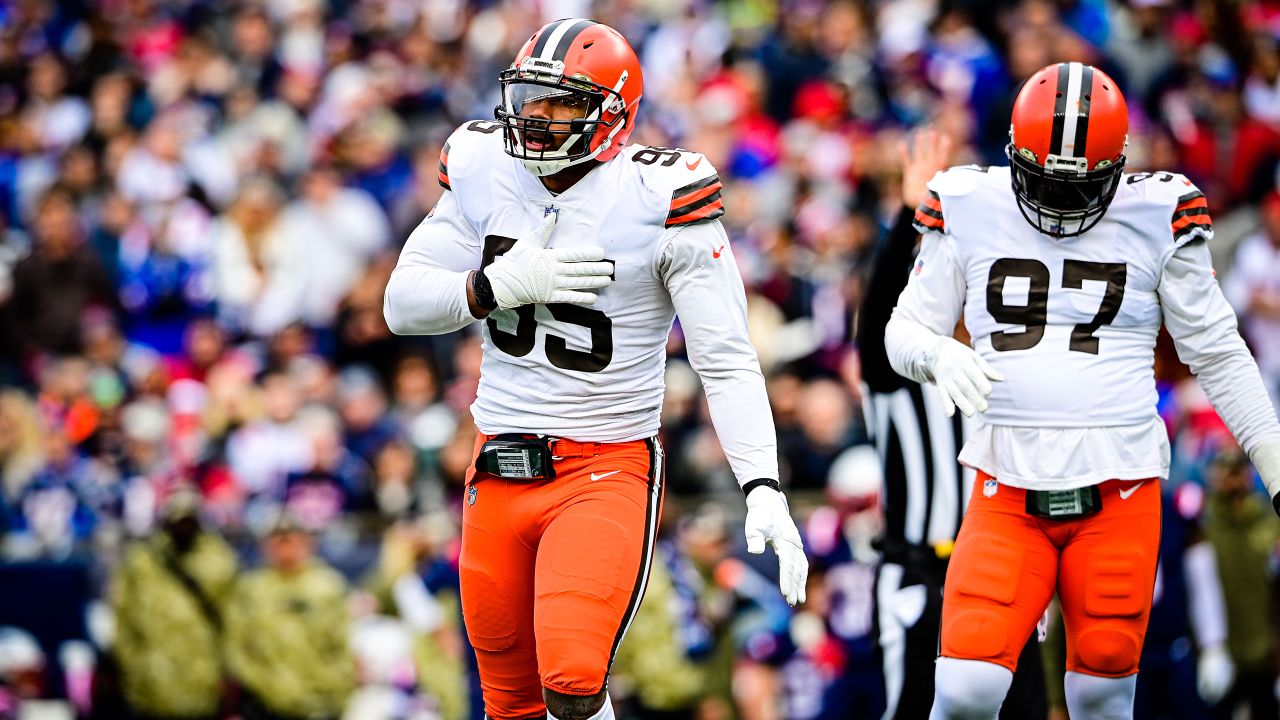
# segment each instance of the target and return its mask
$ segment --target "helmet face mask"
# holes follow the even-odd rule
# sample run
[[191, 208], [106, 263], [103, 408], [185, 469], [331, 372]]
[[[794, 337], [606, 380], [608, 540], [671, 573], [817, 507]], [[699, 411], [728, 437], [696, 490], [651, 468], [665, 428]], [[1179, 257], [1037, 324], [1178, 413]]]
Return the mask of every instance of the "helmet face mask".
[[1010, 161], [1011, 182], [1019, 210], [1027, 222], [1038, 231], [1056, 238], [1085, 234], [1102, 220], [1118, 189], [1126, 159], [1123, 153], [1127, 144], [1128, 115], [1125, 101], [1114, 81], [1099, 69], [1073, 62], [1045, 66], [1026, 81], [1015, 100], [1006, 154]]
[[1057, 237], [1070, 237], [1082, 234], [1093, 228], [1103, 217], [1118, 188], [1125, 161], [1123, 154], [1114, 162], [1092, 171], [1078, 172], [1048, 169], [1029, 159], [1011, 144], [1005, 147], [1010, 160], [1013, 187], [1019, 209], [1027, 222], [1045, 234]]
[[631, 133], [642, 90], [639, 61], [625, 39], [611, 28], [587, 20], [571, 19], [549, 23], [527, 41], [511, 67], [499, 74], [503, 102], [495, 108], [495, 117], [502, 125], [506, 153], [520, 160], [528, 171], [537, 176], [553, 175], [569, 167], [593, 160], [605, 161], [616, 155]]

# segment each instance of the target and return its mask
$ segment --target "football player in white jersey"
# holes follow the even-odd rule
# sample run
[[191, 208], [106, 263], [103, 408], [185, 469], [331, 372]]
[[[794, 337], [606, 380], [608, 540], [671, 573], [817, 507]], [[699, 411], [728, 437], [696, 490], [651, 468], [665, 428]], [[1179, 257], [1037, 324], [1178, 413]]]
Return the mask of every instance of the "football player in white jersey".
[[491, 718], [555, 717], [562, 720], [613, 717], [605, 686], [609, 664], [644, 593], [662, 499], [662, 448], [657, 443], [667, 336], [678, 314], [691, 362], [705, 385], [710, 412], [730, 464], [746, 495], [747, 550], [756, 554], [772, 543], [780, 564], [780, 588], [789, 603], [803, 602], [807, 562], [778, 481], [774, 427], [756, 354], [747, 337], [745, 293], [724, 229], [720, 179], [705, 156], [685, 150], [627, 145], [642, 93], [641, 65], [627, 41], [613, 28], [580, 18], [549, 23], [527, 40], [510, 68], [499, 75], [503, 98], [494, 121], [471, 121], [452, 134], [441, 153], [439, 181], [448, 191], [408, 240], [385, 293], [384, 315], [396, 334], [447, 334], [482, 319], [483, 357], [478, 397], [471, 408], [479, 431], [463, 512], [461, 591], [466, 626], [479, 661], [486, 713]]
[[[1213, 231], [1205, 197], [1183, 176], [1167, 172], [1123, 174], [1128, 122], [1125, 100], [1112, 80], [1097, 69], [1077, 62], [1044, 67], [1027, 81], [1015, 100], [1008, 149], [1011, 167], [956, 167], [936, 175], [915, 218], [925, 242], [885, 335], [894, 370], [919, 382], [935, 382], [949, 407], [981, 418], [959, 458], [980, 472], [948, 569], [932, 718], [996, 718], [1020, 649], [1055, 592], [1060, 596], [1068, 644], [1066, 694], [1070, 715], [1079, 719], [1132, 717], [1135, 675], [1151, 604], [1159, 538], [1160, 480], [1169, 476], [1168, 432], [1157, 415], [1153, 351], [1161, 322], [1234, 435], [1249, 454], [1274, 499], [1280, 489], [1280, 429], [1254, 362], [1236, 329], [1235, 316], [1216, 283], [1207, 246]], [[973, 347], [951, 338], [962, 312]]]

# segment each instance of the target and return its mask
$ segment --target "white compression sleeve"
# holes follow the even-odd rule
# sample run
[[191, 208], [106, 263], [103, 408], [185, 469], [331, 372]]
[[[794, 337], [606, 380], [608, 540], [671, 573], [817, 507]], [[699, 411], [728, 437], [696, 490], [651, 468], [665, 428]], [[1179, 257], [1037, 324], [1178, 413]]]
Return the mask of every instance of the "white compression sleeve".
[[1280, 439], [1280, 427], [1255, 362], [1237, 330], [1235, 313], [1224, 297], [1215, 279], [1208, 249], [1203, 241], [1195, 240], [1175, 250], [1165, 265], [1158, 289], [1165, 322], [1181, 359], [1195, 374], [1213, 405], [1243, 448], [1252, 456], [1260, 444], [1269, 439]]
[[747, 332], [746, 298], [743, 283], [725, 233], [718, 220], [681, 226], [667, 236], [657, 270], [670, 294], [682, 328], [691, 365], [702, 379], [714, 428], [731, 467], [740, 485], [755, 479], [778, 479], [778, 471], [775, 429], [762, 372]]

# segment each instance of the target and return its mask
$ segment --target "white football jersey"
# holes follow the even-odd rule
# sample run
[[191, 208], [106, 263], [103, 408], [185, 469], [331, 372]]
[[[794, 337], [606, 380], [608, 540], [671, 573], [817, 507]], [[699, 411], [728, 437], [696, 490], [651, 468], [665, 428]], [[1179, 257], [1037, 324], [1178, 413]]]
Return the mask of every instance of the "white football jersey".
[[[925, 203], [917, 212], [917, 226], [924, 232], [944, 232], [950, 253], [965, 282], [964, 319], [974, 347], [1006, 380], [994, 384], [984, 421], [999, 425], [1055, 427], [1131, 426], [1151, 420], [1155, 412], [1154, 349], [1162, 318], [1158, 289], [1165, 264], [1176, 248], [1195, 237], [1212, 236], [1204, 196], [1185, 177], [1171, 173], [1125, 174], [1106, 214], [1096, 226], [1081, 236], [1056, 239], [1036, 231], [1021, 215], [1011, 188], [1009, 168], [967, 166], [940, 172], [930, 183]], [[932, 261], [922, 254], [918, 264]]]
[[538, 226], [548, 212], [558, 213], [549, 247], [601, 246], [615, 270], [612, 284], [599, 291], [595, 305], [553, 304], [494, 310], [483, 323], [483, 356], [478, 396], [471, 410], [482, 433], [536, 433], [582, 441], [617, 442], [650, 437], [659, 431], [667, 339], [678, 310], [692, 364], [703, 378], [717, 430], [739, 481], [777, 476], [775, 438], [755, 350], [747, 340], [745, 292], [723, 228], [717, 219], [724, 213], [719, 176], [706, 158], [694, 152], [632, 145], [590, 172], [568, 190], [555, 196], [503, 149], [500, 123], [474, 120], [455, 131], [441, 153], [439, 181], [449, 190], [409, 239], [386, 292], [385, 315], [395, 332], [429, 334], [452, 331], [474, 321], [466, 308], [464, 272], [483, 268]]

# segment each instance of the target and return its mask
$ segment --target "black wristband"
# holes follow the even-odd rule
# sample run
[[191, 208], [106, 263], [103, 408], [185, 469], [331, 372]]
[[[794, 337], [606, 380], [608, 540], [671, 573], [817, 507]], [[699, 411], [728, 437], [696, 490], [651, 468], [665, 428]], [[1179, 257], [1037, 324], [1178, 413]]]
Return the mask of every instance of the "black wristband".
[[494, 311], [498, 306], [491, 284], [483, 270], [478, 270], [474, 276], [473, 285], [477, 305], [487, 311]]
[[744, 496], [749, 495], [751, 491], [760, 486], [767, 486], [776, 491], [781, 492], [779, 480], [767, 478], [758, 478], [750, 481], [743, 485], [742, 489]]

